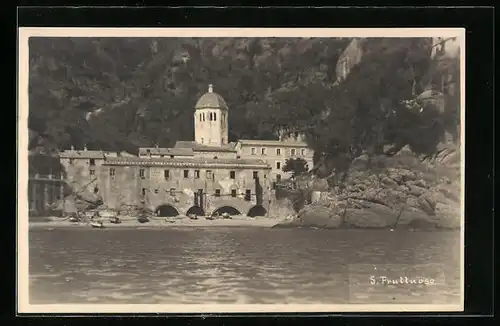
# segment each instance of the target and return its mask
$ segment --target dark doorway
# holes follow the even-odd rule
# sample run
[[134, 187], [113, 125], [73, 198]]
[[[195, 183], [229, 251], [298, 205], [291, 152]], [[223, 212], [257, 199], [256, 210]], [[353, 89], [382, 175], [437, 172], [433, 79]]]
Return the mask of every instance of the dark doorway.
[[258, 205], [251, 208], [248, 212], [247, 216], [252, 217], [260, 216], [264, 216], [267, 214], [267, 210], [262, 206]]
[[205, 212], [204, 211], [201, 207], [197, 206], [192, 206], [191, 209], [190, 207], [186, 213], [186, 215], [189, 215], [193, 214], [197, 216], [205, 216]]
[[179, 214], [178, 210], [174, 207], [170, 205], [162, 205], [157, 208], [156, 211], [157, 216], [162, 217], [169, 217], [178, 216]]
[[222, 206], [214, 211], [213, 214], [214, 215], [221, 215], [224, 213], [226, 213], [230, 215], [241, 215], [241, 212], [237, 209], [231, 206]]

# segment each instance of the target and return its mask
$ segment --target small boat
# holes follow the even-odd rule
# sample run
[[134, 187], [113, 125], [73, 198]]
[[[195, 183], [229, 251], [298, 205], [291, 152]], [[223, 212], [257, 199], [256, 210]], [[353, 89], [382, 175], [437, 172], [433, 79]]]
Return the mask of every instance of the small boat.
[[194, 214], [189, 214], [188, 217], [193, 220], [197, 220], [199, 218]]
[[91, 227], [94, 228], [105, 228], [103, 223], [99, 221], [100, 222], [96, 222], [92, 221], [93, 222], [90, 222]]
[[222, 218], [225, 219], [232, 219], [232, 218], [229, 213], [225, 212], [222, 214]]
[[138, 222], [141, 223], [145, 223], [149, 222], [149, 218], [147, 216], [143, 215], [143, 216], [138, 217]]
[[117, 217], [114, 217], [110, 218], [110, 223], [116, 224], [120, 224], [121, 222], [121, 220]]

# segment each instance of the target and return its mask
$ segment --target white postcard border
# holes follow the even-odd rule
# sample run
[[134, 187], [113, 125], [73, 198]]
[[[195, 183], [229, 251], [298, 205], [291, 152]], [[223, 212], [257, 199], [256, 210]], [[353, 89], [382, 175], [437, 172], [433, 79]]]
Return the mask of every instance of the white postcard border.
[[422, 305], [406, 304], [342, 304], [336, 305], [320, 304], [275, 304], [271, 305], [249, 304], [182, 304], [178, 305], [82, 304], [33, 305], [29, 303], [29, 246], [28, 235], [29, 231], [28, 206], [28, 122], [29, 102], [28, 97], [29, 59], [28, 38], [33, 37], [208, 37], [415, 37], [459, 37], [460, 43], [461, 136], [461, 211], [464, 212], [465, 168], [465, 28], [459, 28], [67, 28], [63, 27], [53, 28], [18, 28], [18, 104], [17, 123], [18, 131], [17, 178], [18, 182], [17, 195], [17, 313], [242, 313], [250, 313], [321, 312], [325, 313], [344, 312], [441, 312], [464, 311], [464, 213], [461, 220], [461, 242], [460, 246], [461, 264], [461, 303], [457, 305], [448, 305], [426, 304]]

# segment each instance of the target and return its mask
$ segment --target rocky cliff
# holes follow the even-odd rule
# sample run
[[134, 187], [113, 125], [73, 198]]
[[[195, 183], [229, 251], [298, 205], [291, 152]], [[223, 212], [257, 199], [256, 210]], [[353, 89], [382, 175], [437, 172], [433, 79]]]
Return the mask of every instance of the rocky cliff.
[[[429, 229], [441, 228], [450, 229], [460, 228], [461, 219], [460, 200], [460, 150], [453, 145], [441, 145], [437, 155], [430, 159], [420, 159], [405, 147], [392, 157], [382, 156], [370, 157], [363, 155], [354, 160], [340, 183], [327, 190], [311, 190], [311, 203], [301, 208], [295, 218], [282, 223], [278, 227], [293, 227], [298, 226], [328, 228], [348, 227], [357, 228], [396, 228]], [[298, 187], [311, 187], [310, 183], [304, 182]]]

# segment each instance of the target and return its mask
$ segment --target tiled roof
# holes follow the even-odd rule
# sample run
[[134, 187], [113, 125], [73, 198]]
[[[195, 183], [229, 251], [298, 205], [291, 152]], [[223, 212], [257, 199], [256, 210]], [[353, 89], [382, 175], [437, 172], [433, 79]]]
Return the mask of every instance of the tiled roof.
[[239, 140], [238, 142], [242, 144], [243, 145], [266, 146], [272, 146], [291, 147], [308, 147], [307, 143], [302, 141], [286, 140], [288, 141], [270, 140]]
[[59, 152], [59, 157], [62, 158], [89, 158], [104, 159], [104, 152], [102, 151], [86, 150], [66, 150], [60, 153]]
[[236, 152], [235, 147], [234, 149], [235, 143], [231, 143], [224, 145], [220, 147], [216, 146], [210, 146], [198, 144], [196, 142], [192, 141], [177, 141], [174, 147], [174, 148], [178, 149], [183, 148], [189, 148], [193, 150], [193, 151], [218, 152]]
[[189, 156], [193, 156], [194, 154], [192, 149], [190, 148], [157, 148], [155, 147], [147, 148], [143, 147], [145, 148], [139, 148], [139, 154], [142, 155], [148, 155], [149, 153], [152, 155], [170, 155]]
[[225, 159], [221, 158], [219, 159], [191, 158], [187, 159], [177, 158], [152, 158], [130, 157], [108, 157], [103, 164], [110, 165], [129, 165], [152, 166], [190, 167], [211, 167], [215, 168], [220, 167], [225, 167], [267, 169], [271, 168], [265, 161], [253, 159]]

